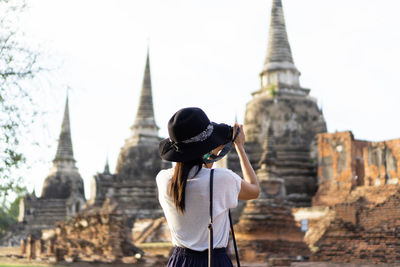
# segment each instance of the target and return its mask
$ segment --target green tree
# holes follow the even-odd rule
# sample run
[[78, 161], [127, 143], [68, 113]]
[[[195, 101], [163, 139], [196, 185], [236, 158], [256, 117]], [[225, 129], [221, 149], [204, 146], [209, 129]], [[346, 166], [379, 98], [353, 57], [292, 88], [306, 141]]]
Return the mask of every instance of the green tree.
[[[21, 199], [24, 195], [20, 194], [11, 204], [8, 208], [5, 204], [0, 207], [0, 236], [6, 232], [10, 227], [17, 223], [18, 218], [19, 214], [19, 203]], [[20, 193], [24, 192], [27, 193], [26, 189], [25, 189]]]
[[4, 203], [4, 198], [12, 192], [18, 194], [23, 192], [23, 187], [21, 182], [21, 178], [16, 176], [15, 171], [26, 161], [19, 145], [20, 143], [21, 134], [32, 121], [34, 116], [38, 112], [33, 112], [31, 108], [32, 100], [29, 83], [42, 69], [38, 63], [39, 53], [32, 50], [29, 46], [25, 44], [24, 36], [18, 29], [18, 20], [21, 14], [26, 8], [25, 0], [0, 0], [0, 203]]

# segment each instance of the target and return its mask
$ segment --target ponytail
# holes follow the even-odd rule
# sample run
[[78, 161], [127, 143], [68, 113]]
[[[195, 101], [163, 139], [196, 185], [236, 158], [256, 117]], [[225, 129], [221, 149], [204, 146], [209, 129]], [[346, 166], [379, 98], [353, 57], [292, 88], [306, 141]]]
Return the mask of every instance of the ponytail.
[[169, 184], [169, 194], [172, 198], [174, 203], [177, 210], [183, 214], [185, 211], [185, 190], [188, 177], [190, 171], [195, 165], [198, 168], [194, 176], [198, 174], [202, 167], [202, 159], [189, 162], [177, 162], [174, 169], [174, 173]]

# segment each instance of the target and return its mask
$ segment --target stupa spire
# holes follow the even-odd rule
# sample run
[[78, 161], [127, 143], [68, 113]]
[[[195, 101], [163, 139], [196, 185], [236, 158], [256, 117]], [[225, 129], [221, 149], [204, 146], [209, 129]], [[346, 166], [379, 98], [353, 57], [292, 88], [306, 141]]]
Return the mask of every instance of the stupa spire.
[[264, 94], [273, 97], [284, 94], [297, 95], [308, 95], [309, 90], [301, 88], [299, 80], [300, 73], [294, 64], [293, 58], [288, 38], [284, 16], [282, 2], [281, 0], [272, 0], [271, 14], [269, 32], [269, 37], [266, 57], [263, 69], [260, 74], [261, 82], [261, 89], [253, 94]]
[[136, 117], [136, 120], [135, 125], [143, 119], [147, 119], [151, 118], [154, 122], [154, 114], [152, 96], [152, 90], [151, 77], [150, 68], [149, 51], [148, 49], [147, 53], [145, 69], [143, 79], [141, 91], [141, 93], [139, 105]]
[[103, 174], [110, 174], [109, 162], [108, 157], [107, 155], [105, 166], [104, 169]]
[[269, 38], [267, 51], [267, 55], [265, 61], [265, 65], [275, 62], [282, 62], [293, 63], [293, 59], [286, 29], [286, 26], [283, 12], [283, 8], [281, 0], [273, 0], [271, 13], [269, 33]]
[[154, 139], [158, 137], [158, 133], [159, 127], [156, 125], [155, 120], [153, 104], [152, 92], [151, 75], [150, 68], [149, 49], [148, 47], [147, 52], [146, 63], [144, 73], [139, 103], [135, 121], [133, 126], [131, 127], [132, 135], [131, 140], [137, 143], [144, 137], [147, 141], [149, 137]]
[[71, 161], [75, 162], [73, 154], [73, 151], [71, 137], [70, 119], [69, 116], [69, 99], [67, 94], [65, 107], [63, 120], [62, 124], [61, 131], [58, 142], [58, 146], [55, 158], [53, 162], [66, 161]]
[[[47, 199], [68, 199], [73, 202], [67, 202], [66, 205], [71, 205], [67, 203], [74, 203], [73, 198], [78, 199], [72, 196], [76, 196], [82, 200], [84, 204], [84, 192], [83, 181], [75, 164], [72, 145], [69, 112], [69, 99], [67, 94], [65, 107], [60, 136], [59, 137], [56, 155], [53, 161], [53, 165], [48, 176], [47, 176], [43, 185], [41, 197]], [[67, 212], [71, 211], [70, 207]]]

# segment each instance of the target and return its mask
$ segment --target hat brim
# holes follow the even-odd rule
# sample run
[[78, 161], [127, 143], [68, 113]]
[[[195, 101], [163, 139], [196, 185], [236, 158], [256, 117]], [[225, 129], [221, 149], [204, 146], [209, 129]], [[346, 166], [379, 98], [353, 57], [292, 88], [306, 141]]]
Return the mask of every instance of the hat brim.
[[224, 123], [219, 124], [212, 122], [214, 128], [212, 134], [205, 140], [201, 142], [197, 142], [185, 144], [183, 143], [179, 143], [179, 148], [178, 152], [173, 145], [169, 138], [162, 140], [159, 145], [159, 153], [162, 159], [169, 161], [176, 162], [186, 162], [195, 160], [200, 158], [207, 153], [221, 145], [223, 145], [228, 142], [226, 139], [229, 133], [230, 127]]

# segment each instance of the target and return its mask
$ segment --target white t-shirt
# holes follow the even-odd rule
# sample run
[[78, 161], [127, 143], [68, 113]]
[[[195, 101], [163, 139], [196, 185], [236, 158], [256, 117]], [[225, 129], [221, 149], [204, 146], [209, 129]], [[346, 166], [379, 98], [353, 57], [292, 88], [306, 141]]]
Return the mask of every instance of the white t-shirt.
[[[208, 243], [209, 203], [210, 168], [202, 168], [196, 176], [191, 179], [198, 167], [194, 167], [189, 174], [186, 186], [185, 197], [185, 213], [182, 215], [176, 208], [171, 197], [168, 194], [168, 188], [169, 182], [173, 174], [173, 168], [160, 171], [156, 178], [159, 196], [159, 201], [164, 212], [171, 233], [173, 245], [187, 248], [198, 251], [202, 251], [208, 249]], [[228, 209], [237, 207], [238, 201], [238, 196], [241, 186], [241, 178], [229, 169], [221, 168], [216, 168], [214, 172], [213, 187], [213, 236], [214, 248], [227, 247], [229, 236], [229, 227]]]

